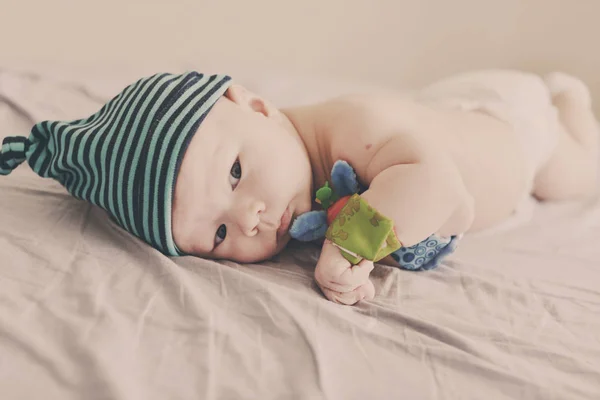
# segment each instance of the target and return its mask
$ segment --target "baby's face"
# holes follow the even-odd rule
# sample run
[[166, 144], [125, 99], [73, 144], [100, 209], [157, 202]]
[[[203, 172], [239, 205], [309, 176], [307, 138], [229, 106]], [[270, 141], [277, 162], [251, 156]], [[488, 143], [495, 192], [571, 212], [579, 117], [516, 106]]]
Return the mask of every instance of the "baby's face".
[[311, 209], [312, 176], [310, 162], [303, 143], [293, 127], [281, 113], [241, 87], [234, 86], [228, 90], [227, 97], [219, 100], [202, 123], [185, 153], [176, 184], [173, 208], [173, 235], [178, 248], [185, 253], [210, 258], [226, 259], [242, 262], [254, 262], [266, 259], [279, 252], [289, 241], [288, 228], [293, 217]]

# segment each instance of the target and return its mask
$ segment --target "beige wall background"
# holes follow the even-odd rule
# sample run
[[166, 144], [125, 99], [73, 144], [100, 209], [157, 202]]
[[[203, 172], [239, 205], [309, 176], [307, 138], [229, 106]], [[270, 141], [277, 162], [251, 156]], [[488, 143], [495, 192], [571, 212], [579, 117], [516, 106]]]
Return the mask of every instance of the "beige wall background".
[[266, 70], [306, 75], [332, 76], [341, 79], [403, 87], [419, 85], [448, 74], [475, 68], [499, 67], [518, 68], [541, 73], [558, 69], [578, 75], [592, 87], [596, 97], [600, 97], [600, 1], [596, 0], [333, 0], [232, 0], [121, 0], [88, 1], [56, 0], [0, 0], [0, 65], [11, 67], [54, 65], [97, 69], [142, 68], [149, 70], [180, 68], [223, 69], [228, 72]]

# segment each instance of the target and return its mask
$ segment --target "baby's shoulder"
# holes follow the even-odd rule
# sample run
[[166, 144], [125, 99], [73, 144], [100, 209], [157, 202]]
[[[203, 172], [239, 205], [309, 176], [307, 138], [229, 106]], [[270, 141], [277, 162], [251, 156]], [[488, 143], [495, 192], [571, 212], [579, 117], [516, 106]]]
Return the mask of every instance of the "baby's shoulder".
[[414, 125], [416, 120], [426, 111], [424, 107], [407, 95], [383, 92], [381, 93], [357, 94], [350, 94], [337, 97], [321, 104], [322, 119], [328, 133], [338, 135], [346, 139], [352, 139], [363, 137], [376, 139], [380, 137], [388, 137], [392, 134], [409, 131], [408, 127]]
[[374, 146], [382, 141], [386, 141], [392, 138], [406, 139], [420, 133], [424, 120], [431, 117], [430, 112], [421, 104], [412, 99], [407, 95], [391, 93], [376, 93], [372, 94], [355, 94], [340, 96], [322, 104], [321, 108], [323, 125], [323, 130], [330, 138], [333, 144], [337, 142], [344, 145], [350, 141], [373, 145]]
[[420, 106], [408, 97], [395, 94], [354, 94], [341, 96], [330, 100], [320, 105], [320, 134], [329, 145], [329, 160], [335, 161], [340, 159], [348, 161], [356, 169], [359, 176], [364, 174], [374, 157], [388, 147], [392, 146], [396, 149], [393, 153], [398, 159], [392, 161], [400, 163], [408, 159], [427, 147], [419, 145], [420, 139], [415, 128], [415, 115], [419, 113]]

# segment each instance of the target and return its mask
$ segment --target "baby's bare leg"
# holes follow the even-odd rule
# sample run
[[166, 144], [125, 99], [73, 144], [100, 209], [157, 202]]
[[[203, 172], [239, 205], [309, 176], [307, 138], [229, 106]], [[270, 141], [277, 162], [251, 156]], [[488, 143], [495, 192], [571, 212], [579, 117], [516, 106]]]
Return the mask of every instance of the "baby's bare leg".
[[553, 95], [552, 102], [558, 111], [560, 122], [562, 126], [557, 146], [548, 163], [540, 170], [535, 179], [534, 188], [534, 195], [541, 200], [564, 200], [590, 197], [597, 190], [598, 150], [600, 134], [597, 121], [591, 107], [590, 95], [585, 85], [580, 81], [572, 77], [558, 73], [547, 76], [546, 81]]

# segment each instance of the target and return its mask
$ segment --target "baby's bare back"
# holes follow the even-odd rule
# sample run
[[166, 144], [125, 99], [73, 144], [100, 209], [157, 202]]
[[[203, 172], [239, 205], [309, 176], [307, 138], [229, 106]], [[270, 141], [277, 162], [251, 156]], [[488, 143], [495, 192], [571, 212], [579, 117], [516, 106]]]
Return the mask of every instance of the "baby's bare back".
[[[407, 98], [394, 95], [371, 95], [340, 98], [325, 105], [325, 110], [335, 116], [332, 120], [338, 122], [331, 125], [331, 135], [352, 135], [353, 142], [370, 143], [396, 135], [408, 141], [416, 140], [426, 146], [433, 146], [441, 154], [448, 154], [459, 170], [467, 189], [474, 198], [475, 219], [469, 231], [477, 231], [499, 223], [511, 215], [519, 203], [528, 193], [523, 147], [512, 128], [508, 124], [483, 113], [443, 109], [421, 104]], [[346, 151], [333, 149], [333, 154], [343, 155]], [[352, 145], [347, 140], [339, 147]], [[360, 166], [361, 160], [352, 160]]]

